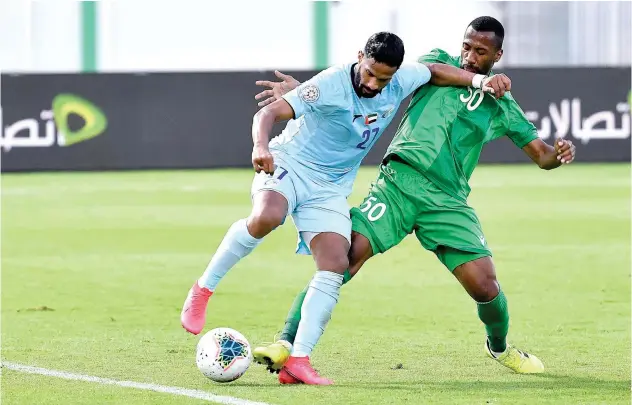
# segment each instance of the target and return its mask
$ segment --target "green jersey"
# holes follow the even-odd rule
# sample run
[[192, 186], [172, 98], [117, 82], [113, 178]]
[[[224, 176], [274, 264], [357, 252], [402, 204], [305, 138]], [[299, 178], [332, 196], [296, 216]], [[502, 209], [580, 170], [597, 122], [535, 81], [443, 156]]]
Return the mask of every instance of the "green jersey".
[[[428, 83], [417, 90], [404, 114], [395, 136], [386, 153], [386, 159], [396, 155], [425, 176], [443, 191], [459, 199], [467, 199], [470, 189], [468, 182], [478, 162], [482, 148], [488, 142], [506, 135], [512, 140], [517, 147], [521, 148], [538, 137], [536, 128], [526, 117], [509, 91], [499, 100], [490, 95], [483, 94], [482, 90], [469, 87], [439, 87]], [[442, 50], [435, 49], [431, 53], [420, 58], [418, 62], [451, 64], [456, 67], [461, 67], [460, 57], [452, 57]]]

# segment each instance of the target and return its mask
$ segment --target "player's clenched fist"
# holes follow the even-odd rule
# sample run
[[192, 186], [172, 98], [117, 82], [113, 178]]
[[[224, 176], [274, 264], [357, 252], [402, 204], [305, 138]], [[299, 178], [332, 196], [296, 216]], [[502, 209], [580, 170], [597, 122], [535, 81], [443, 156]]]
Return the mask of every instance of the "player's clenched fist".
[[268, 174], [274, 174], [274, 161], [272, 155], [267, 147], [260, 147], [254, 146], [252, 154], [252, 163], [254, 168], [257, 173], [263, 171]]
[[566, 163], [567, 164], [571, 163], [575, 157], [575, 147], [572, 141], [567, 140], [560, 138], [558, 138], [555, 143], [555, 149], [557, 153], [557, 158], [562, 164]]
[[511, 81], [506, 75], [502, 74], [496, 74], [492, 76], [485, 79], [482, 84], [484, 89], [489, 88], [493, 89], [493, 93], [497, 99], [502, 97], [506, 91], [511, 91]]

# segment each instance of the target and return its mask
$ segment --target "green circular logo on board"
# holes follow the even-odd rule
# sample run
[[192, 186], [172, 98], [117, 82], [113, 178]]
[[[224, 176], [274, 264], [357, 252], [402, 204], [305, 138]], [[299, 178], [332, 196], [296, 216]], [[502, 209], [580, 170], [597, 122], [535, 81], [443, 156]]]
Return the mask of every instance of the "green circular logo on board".
[[[107, 119], [104, 113], [98, 107], [88, 100], [72, 94], [64, 93], [58, 95], [54, 98], [52, 103], [54, 120], [56, 125], [60, 143], [63, 146], [67, 146], [81, 142], [95, 137], [103, 133], [107, 127]], [[68, 119], [71, 114], [76, 114], [84, 120], [84, 127], [73, 131], [69, 128]]]

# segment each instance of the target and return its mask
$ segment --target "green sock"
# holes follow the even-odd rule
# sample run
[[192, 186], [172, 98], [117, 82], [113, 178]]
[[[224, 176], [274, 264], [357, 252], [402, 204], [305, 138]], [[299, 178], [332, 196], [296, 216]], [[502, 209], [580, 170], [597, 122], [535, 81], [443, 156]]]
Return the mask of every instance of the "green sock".
[[352, 276], [351, 277], [350, 273], [348, 269], [344, 271], [343, 278], [343, 285], [347, 283], [347, 282], [351, 280]]
[[301, 308], [309, 287], [308, 285], [297, 295], [286, 318], [285, 325], [281, 334], [279, 340], [284, 340], [289, 342], [293, 344], [297, 332], [301, 317]]
[[[285, 325], [279, 339], [287, 341], [293, 345], [301, 318], [301, 311], [302, 305], [308, 290], [309, 286], [306, 286], [296, 297], [286, 318]], [[351, 277], [349, 270], [346, 270], [343, 276], [343, 285], [349, 281]]]
[[478, 315], [480, 319], [485, 325], [488, 339], [491, 350], [498, 353], [504, 352], [506, 348], [506, 338], [509, 326], [509, 315], [506, 297], [501, 289], [498, 295], [491, 301], [484, 303], [477, 303], [478, 311]]

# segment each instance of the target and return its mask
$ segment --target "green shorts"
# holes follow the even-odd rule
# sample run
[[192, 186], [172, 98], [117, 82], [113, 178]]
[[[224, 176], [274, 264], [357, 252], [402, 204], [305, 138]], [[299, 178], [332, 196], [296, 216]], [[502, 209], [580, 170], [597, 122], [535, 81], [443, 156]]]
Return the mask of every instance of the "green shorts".
[[375, 183], [372, 184], [369, 194], [361, 205], [351, 209], [352, 230], [369, 238], [374, 254], [382, 253], [401, 242], [409, 234], [414, 233], [423, 247], [435, 253], [441, 262], [451, 271], [462, 264], [483, 257], [492, 255], [485, 240], [480, 223], [473, 209], [464, 201], [454, 198], [440, 189], [426, 177], [405, 163], [393, 160], [380, 167], [380, 173]]

